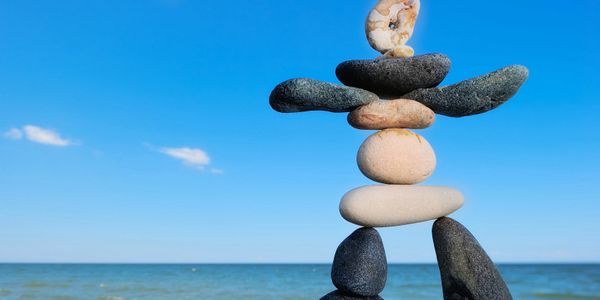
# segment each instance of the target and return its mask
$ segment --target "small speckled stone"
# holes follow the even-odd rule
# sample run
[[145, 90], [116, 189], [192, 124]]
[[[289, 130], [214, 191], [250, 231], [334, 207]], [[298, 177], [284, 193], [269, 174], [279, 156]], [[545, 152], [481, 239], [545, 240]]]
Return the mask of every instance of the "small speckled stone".
[[367, 18], [365, 27], [368, 41], [372, 47], [386, 56], [399, 57], [409, 57], [414, 55], [414, 50], [405, 44], [412, 36], [420, 7], [420, 0], [379, 0], [377, 4], [371, 11]]
[[429, 88], [438, 86], [444, 79], [450, 70], [451, 62], [447, 56], [442, 54], [428, 54], [407, 58], [393, 58], [370, 60], [353, 60], [344, 62], [339, 65], [336, 70], [336, 74], [339, 80], [346, 85], [364, 89], [377, 94], [383, 98], [394, 99], [412, 91], [423, 88]]
[[353, 233], [340, 244], [336, 251], [333, 263], [331, 276], [334, 285], [342, 292], [362, 296], [376, 296], [384, 289], [387, 278], [387, 262], [384, 247], [379, 233], [374, 228], [360, 228]]
[[433, 220], [450, 214], [462, 207], [464, 200], [463, 194], [453, 188], [432, 186], [400, 185], [371, 185], [355, 189], [345, 194], [340, 203], [339, 209], [343, 218], [350, 222], [360, 226], [379, 227], [399, 226]]
[[334, 291], [320, 298], [320, 300], [382, 300], [384, 299], [379, 296], [362, 296], [354, 295], [338, 291]]
[[270, 96], [270, 105], [276, 111], [285, 113], [318, 110], [334, 112], [348, 112], [362, 105], [378, 100], [378, 96], [368, 91], [357, 88], [343, 86], [306, 78], [290, 79], [282, 83], [275, 87]]
[[430, 177], [434, 170], [436, 165], [436, 158], [433, 150], [430, 144], [421, 136], [408, 130], [392, 128], [380, 131], [368, 137], [363, 143], [358, 151], [357, 160], [358, 166], [361, 172], [367, 177], [377, 182], [389, 184], [415, 184], [423, 181]]
[[380, 100], [360, 107], [351, 112], [348, 116], [348, 121], [350, 125], [357, 129], [376, 130], [391, 128], [403, 128], [422, 129], [431, 126], [435, 120], [435, 113], [424, 105], [416, 101], [403, 99], [395, 100]]
[[512, 297], [506, 284], [492, 261], [471, 233], [461, 224], [450, 218], [440, 218], [434, 223], [432, 231], [435, 248], [442, 281], [444, 300], [510, 300]]
[[528, 77], [528, 68], [518, 65], [509, 66], [488, 74], [445, 87], [438, 88], [420, 89], [407, 94], [401, 97], [418, 101], [429, 107], [436, 113], [453, 117], [460, 117], [484, 113], [490, 110], [494, 109], [503, 104], [516, 94]]

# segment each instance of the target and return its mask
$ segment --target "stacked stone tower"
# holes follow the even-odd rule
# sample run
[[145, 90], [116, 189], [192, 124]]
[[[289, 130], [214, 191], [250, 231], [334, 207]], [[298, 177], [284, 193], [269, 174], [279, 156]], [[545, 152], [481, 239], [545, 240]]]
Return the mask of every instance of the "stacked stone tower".
[[357, 157], [358, 167], [365, 176], [380, 184], [360, 187], [346, 193], [340, 203], [340, 213], [344, 219], [361, 227], [342, 242], [335, 253], [331, 274], [333, 283], [337, 289], [321, 299], [381, 299], [378, 295], [383, 291], [387, 278], [387, 262], [382, 239], [375, 228], [398, 226], [433, 220], [433, 238], [439, 265], [445, 299], [511, 299], [510, 292], [493, 263], [469, 231], [456, 221], [446, 217], [461, 207], [464, 202], [462, 193], [454, 188], [419, 185], [433, 173], [437, 162], [434, 151], [426, 139], [409, 129], [424, 129], [432, 125], [437, 114], [453, 117], [461, 117], [483, 113], [496, 108], [510, 99], [527, 79], [528, 69], [518, 65], [509, 66], [485, 75], [443, 87], [438, 87], [450, 70], [451, 62], [443, 53], [414, 56], [414, 50], [405, 44], [412, 35], [420, 7], [420, 0], [380, 0], [369, 14], [366, 23], [367, 38], [371, 46], [383, 55], [373, 60], [354, 60], [341, 63], [335, 73], [344, 86], [305, 78], [292, 79], [279, 84], [270, 95], [270, 105], [277, 111], [286, 113], [319, 110], [334, 112], [348, 112], [348, 122], [352, 127], [363, 130], [378, 130], [360, 146]]

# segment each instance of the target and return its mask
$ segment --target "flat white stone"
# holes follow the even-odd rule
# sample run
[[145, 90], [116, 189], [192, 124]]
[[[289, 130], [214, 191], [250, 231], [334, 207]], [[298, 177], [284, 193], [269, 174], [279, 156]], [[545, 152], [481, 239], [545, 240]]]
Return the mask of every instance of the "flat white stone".
[[394, 185], [370, 185], [351, 190], [343, 196], [339, 207], [342, 217], [348, 221], [357, 225], [367, 227], [385, 227], [405, 225], [433, 220], [450, 214], [462, 207], [464, 203], [464, 197], [460, 191], [448, 187], [426, 186]]

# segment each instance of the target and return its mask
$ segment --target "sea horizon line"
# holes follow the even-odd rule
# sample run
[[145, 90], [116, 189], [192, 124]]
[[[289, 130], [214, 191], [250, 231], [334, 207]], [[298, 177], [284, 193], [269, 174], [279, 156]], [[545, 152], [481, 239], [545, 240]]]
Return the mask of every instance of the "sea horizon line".
[[[0, 262], [0, 265], [233, 265], [231, 266], [240, 265], [316, 265], [331, 265], [331, 263], [325, 262], [43, 262], [45, 261], [37, 262]], [[600, 265], [600, 262], [590, 261], [575, 261], [571, 262], [567, 261], [559, 261], [555, 262], [549, 261], [533, 262], [519, 262], [501, 261], [494, 263], [498, 265]], [[437, 265], [437, 262], [388, 262], [389, 265]]]

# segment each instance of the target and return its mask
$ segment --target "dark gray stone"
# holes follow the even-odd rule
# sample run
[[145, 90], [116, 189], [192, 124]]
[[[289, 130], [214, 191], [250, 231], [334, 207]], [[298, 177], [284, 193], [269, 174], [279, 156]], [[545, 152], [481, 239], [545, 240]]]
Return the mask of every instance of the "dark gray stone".
[[414, 90], [422, 88], [428, 88], [435, 87], [441, 83], [449, 72], [451, 66], [451, 62], [447, 56], [442, 54], [429, 54], [407, 58], [390, 58], [371, 60], [353, 60], [344, 62], [339, 65], [336, 70], [336, 74], [339, 80], [346, 85], [361, 88], [373, 92], [383, 98], [394, 99]]
[[334, 291], [320, 298], [320, 300], [382, 300], [384, 299], [379, 296], [361, 296], [345, 293], [338, 291]]
[[338, 247], [334, 259], [331, 273], [333, 284], [341, 291], [347, 293], [363, 296], [376, 296], [384, 289], [387, 278], [387, 262], [384, 247], [379, 233], [374, 228], [360, 228], [353, 233], [342, 242]]
[[452, 219], [445, 217], [437, 220], [433, 226], [433, 239], [442, 281], [444, 300], [503, 300], [512, 299], [509, 289], [491, 260], [475, 238], [464, 226]]
[[471, 79], [449, 86], [438, 88], [420, 89], [402, 96], [401, 98], [412, 99], [420, 102], [432, 109], [435, 113], [453, 117], [460, 117], [484, 113], [490, 110], [494, 109], [503, 104], [516, 94], [519, 89], [528, 77], [528, 68], [518, 65], [512, 65], [482, 76]]
[[282, 83], [275, 87], [270, 96], [270, 104], [273, 109], [279, 112], [289, 113], [290, 112], [298, 112], [314, 110], [320, 110], [334, 112], [348, 112], [359, 106], [378, 100], [378, 96], [370, 92], [361, 89], [343, 86], [320, 81], [306, 78], [290, 79]]

